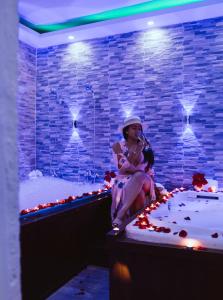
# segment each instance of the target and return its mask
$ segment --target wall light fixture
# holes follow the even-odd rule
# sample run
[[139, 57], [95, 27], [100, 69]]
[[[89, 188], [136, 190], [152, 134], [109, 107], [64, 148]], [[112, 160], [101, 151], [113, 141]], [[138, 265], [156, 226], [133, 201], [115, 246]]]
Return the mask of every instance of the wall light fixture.
[[73, 129], [76, 128], [77, 128], [77, 120], [73, 120], [72, 125]]

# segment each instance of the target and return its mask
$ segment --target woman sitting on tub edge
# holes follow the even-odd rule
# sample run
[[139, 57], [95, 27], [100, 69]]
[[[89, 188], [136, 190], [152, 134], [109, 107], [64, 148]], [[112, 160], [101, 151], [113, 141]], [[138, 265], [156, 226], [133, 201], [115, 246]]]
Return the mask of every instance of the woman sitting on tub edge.
[[155, 189], [153, 177], [154, 173], [153, 172], [152, 166], [154, 162], [154, 156], [150, 144], [143, 134], [143, 125], [140, 118], [135, 116], [136, 117], [130, 117], [126, 119], [120, 129], [124, 137], [124, 141], [116, 142], [112, 147], [114, 159], [118, 168], [118, 174], [112, 187], [112, 201], [111, 214], [113, 226], [120, 226], [127, 218], [135, 213], [145, 205], [156, 198], [155, 193]]

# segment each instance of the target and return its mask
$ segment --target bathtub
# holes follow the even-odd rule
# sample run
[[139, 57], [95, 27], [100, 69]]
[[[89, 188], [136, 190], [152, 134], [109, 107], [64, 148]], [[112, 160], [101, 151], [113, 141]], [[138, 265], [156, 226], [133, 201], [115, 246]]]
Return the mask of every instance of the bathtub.
[[135, 225], [136, 221], [134, 219], [126, 228], [126, 237], [140, 241], [144, 241], [183, 246], [191, 248], [200, 248], [223, 249], [223, 192], [216, 193], [188, 191], [184, 191], [176, 194], [165, 203], [160, 205], [157, 209], [153, 210], [148, 214], [146, 214], [150, 223], [160, 228], [167, 228], [166, 232], [157, 232], [152, 226], [147, 229], [139, 229], [139, 227]]
[[[48, 202], [54, 206], [38, 210], [34, 212], [32, 210], [26, 214], [20, 216], [20, 227], [22, 282], [22, 288], [23, 300], [36, 300], [45, 299], [62, 285], [78, 273], [89, 264], [93, 264], [94, 261], [106, 259], [106, 253], [102, 246], [105, 241], [106, 234], [111, 228], [110, 212], [111, 202], [111, 194], [110, 190], [97, 192], [103, 186], [100, 184], [75, 184], [58, 178], [42, 177], [30, 180], [20, 183], [20, 209], [29, 208]], [[54, 205], [56, 200], [67, 198], [72, 195], [81, 196], [61, 205], [57, 203], [55, 207]], [[80, 195], [97, 190], [91, 195]]]
[[141, 211], [130, 219], [128, 224], [120, 228], [115, 228], [108, 233], [110, 268], [110, 300], [127, 299], [131, 300], [138, 299], [144, 299], [147, 294], [149, 298], [159, 300], [166, 299], [177, 300], [200, 299], [204, 300], [217, 299], [222, 292], [223, 246], [223, 193], [184, 191], [175, 194], [164, 203], [151, 206]]
[[103, 183], [88, 184], [90, 183], [79, 183], [67, 181], [59, 178], [44, 176], [35, 178], [23, 181], [20, 183], [19, 194], [19, 205], [20, 211], [33, 208], [41, 204], [58, 201], [66, 198], [70, 196], [80, 196], [84, 193], [86, 193], [94, 191], [98, 191], [99, 189], [103, 189]]

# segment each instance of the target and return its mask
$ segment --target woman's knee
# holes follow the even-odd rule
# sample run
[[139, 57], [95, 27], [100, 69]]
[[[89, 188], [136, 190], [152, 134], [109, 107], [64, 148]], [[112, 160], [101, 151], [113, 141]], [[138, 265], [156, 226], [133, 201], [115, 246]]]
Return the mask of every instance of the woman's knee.
[[135, 199], [131, 207], [130, 208], [131, 213], [134, 213], [138, 210], [144, 207], [145, 203], [145, 198], [146, 200], [145, 194], [143, 190], [142, 189]]
[[149, 192], [151, 185], [151, 179], [148, 175], [147, 177], [143, 184], [142, 188], [145, 193]]

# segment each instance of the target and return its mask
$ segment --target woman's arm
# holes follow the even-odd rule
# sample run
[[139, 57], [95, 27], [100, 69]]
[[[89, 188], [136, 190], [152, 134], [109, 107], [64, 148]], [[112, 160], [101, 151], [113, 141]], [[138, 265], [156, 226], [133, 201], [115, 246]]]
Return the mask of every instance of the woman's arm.
[[132, 151], [129, 151], [128, 158], [127, 156], [129, 162], [135, 166], [136, 166], [142, 162], [143, 158], [143, 154], [142, 152], [144, 147], [144, 143], [141, 141], [130, 150]]
[[119, 143], [115, 143], [112, 148], [113, 150], [113, 154], [115, 158], [117, 165], [121, 173], [126, 172], [134, 173], [137, 169], [137, 165], [141, 162], [143, 157], [141, 147], [140, 145], [136, 147], [131, 151], [129, 153], [127, 156], [124, 154]]
[[121, 148], [120, 143], [116, 142], [118, 143], [116, 143], [112, 146], [113, 154], [114, 157], [117, 165], [118, 169], [121, 169], [124, 164], [128, 165], [127, 164], [128, 160], [126, 158], [123, 153]]

